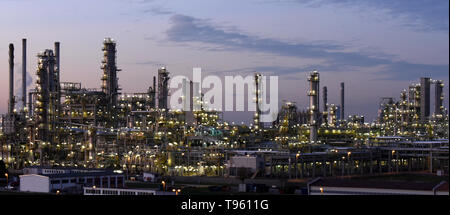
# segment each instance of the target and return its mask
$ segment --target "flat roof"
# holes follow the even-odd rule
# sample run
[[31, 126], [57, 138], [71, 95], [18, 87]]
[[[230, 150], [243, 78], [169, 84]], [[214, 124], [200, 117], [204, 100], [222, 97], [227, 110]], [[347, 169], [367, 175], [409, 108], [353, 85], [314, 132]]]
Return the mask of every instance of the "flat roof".
[[[385, 189], [406, 190], [417, 190], [432, 191], [434, 187], [438, 185], [438, 184], [430, 182], [424, 182], [404, 181], [382, 180], [376, 180], [346, 179], [320, 179], [310, 185], [312, 186], [335, 187], [359, 188]], [[448, 189], [448, 181], [447, 183], [447, 191]]]

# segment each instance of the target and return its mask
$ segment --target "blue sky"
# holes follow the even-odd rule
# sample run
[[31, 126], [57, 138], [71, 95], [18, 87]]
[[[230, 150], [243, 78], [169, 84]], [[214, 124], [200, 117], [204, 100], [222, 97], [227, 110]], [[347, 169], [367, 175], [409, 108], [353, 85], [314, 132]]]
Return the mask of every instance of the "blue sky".
[[[201, 66], [205, 74], [247, 74], [254, 71], [280, 76], [280, 101], [287, 100], [296, 102], [300, 109], [307, 108], [306, 85], [307, 73], [314, 68], [321, 72], [321, 86], [328, 86], [330, 103], [339, 103], [338, 92], [340, 82], [345, 82], [347, 91], [346, 112], [350, 114], [364, 114], [370, 119], [375, 118], [380, 97], [393, 97], [398, 98], [400, 91], [423, 76], [444, 80], [448, 93], [449, 49], [449, 0], [413, 0], [409, 1], [369, 0], [258, 0], [241, 1], [235, 0], [222, 1], [190, 0], [153, 1], [149, 0], [107, 1], [62, 1], [0, 0], [1, 52], [4, 59], [0, 61], [0, 68], [5, 68], [0, 84], [3, 88], [0, 92], [0, 114], [7, 110], [8, 68], [7, 59], [8, 43], [13, 42], [16, 47], [16, 71], [20, 73], [21, 45], [20, 40], [24, 37], [28, 38], [28, 71], [34, 79], [37, 52], [52, 47], [54, 41], [61, 41], [61, 81], [82, 82], [84, 87], [98, 88], [100, 84], [101, 43], [104, 37], [112, 37], [118, 42], [118, 66], [123, 70], [119, 75], [119, 82], [125, 92], [144, 92], [151, 83], [159, 65], [166, 65], [173, 75], [191, 75], [192, 67]], [[251, 116], [247, 113], [226, 113], [224, 118], [237, 121]], [[448, 95], [445, 104], [448, 109]]]

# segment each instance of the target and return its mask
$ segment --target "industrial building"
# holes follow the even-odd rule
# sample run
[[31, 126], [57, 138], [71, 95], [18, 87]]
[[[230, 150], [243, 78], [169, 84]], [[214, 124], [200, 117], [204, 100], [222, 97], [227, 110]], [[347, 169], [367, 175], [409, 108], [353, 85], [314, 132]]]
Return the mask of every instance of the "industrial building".
[[[252, 172], [258, 172], [257, 177], [302, 178], [387, 172], [425, 170], [431, 172], [442, 171], [448, 175], [448, 111], [443, 105], [443, 81], [422, 76], [419, 83], [413, 83], [400, 93], [398, 98], [380, 98], [378, 117], [374, 122], [366, 122], [364, 116], [349, 113], [345, 106], [344, 83], [340, 83], [340, 90], [324, 86], [320, 94], [321, 75], [317, 70], [307, 74], [308, 91], [299, 95], [310, 97], [307, 105], [287, 101], [283, 104], [274, 122], [270, 125], [261, 123], [261, 108], [265, 98], [262, 86], [262, 75], [257, 72], [254, 76], [256, 108], [251, 126], [223, 121], [221, 112], [210, 109], [203, 99], [201, 88], [198, 83], [185, 80], [182, 87], [188, 98], [184, 98], [183, 105], [187, 111], [170, 109], [168, 105], [170, 77], [175, 73], [164, 66], [158, 69], [150, 80], [149, 87], [139, 92], [124, 93], [120, 87], [118, 76], [117, 53], [119, 47], [113, 39], [105, 38], [99, 59], [101, 63], [99, 89], [86, 88], [80, 83], [60, 80], [60, 76], [64, 71], [61, 66], [61, 43], [55, 42], [53, 49], [47, 49], [37, 55], [36, 81], [34, 89], [28, 89], [23, 85], [21, 101], [24, 105], [17, 110], [18, 95], [14, 95], [14, 44], [9, 44], [9, 76], [10, 80], [8, 112], [2, 116], [0, 139], [0, 155], [9, 168], [20, 169], [32, 166], [78, 167], [98, 169], [116, 169], [130, 174], [148, 172], [164, 175], [183, 176], [236, 176], [236, 167], [248, 167], [237, 161], [248, 154], [252, 160]], [[72, 180], [67, 173], [52, 175], [35, 172], [29, 173], [37, 176], [24, 176], [24, 180], [49, 181], [49, 190], [64, 188], [62, 181]], [[112, 181], [111, 176], [98, 176], [93, 172], [76, 178], [75, 183], [96, 184], [97, 187], [124, 184], [118, 180]], [[22, 39], [22, 68], [26, 68], [26, 39]], [[340, 104], [329, 104], [327, 99], [333, 96], [340, 97]], [[434, 108], [430, 108], [431, 90], [434, 83]], [[24, 83], [26, 70], [21, 72]], [[329, 92], [340, 92], [334, 96]], [[320, 108], [321, 94], [323, 103]]]
[[308, 191], [309, 195], [449, 195], [448, 182], [444, 181], [438, 183], [424, 182], [399, 182], [393, 181], [371, 180], [340, 179], [330, 179], [316, 178], [308, 183]]

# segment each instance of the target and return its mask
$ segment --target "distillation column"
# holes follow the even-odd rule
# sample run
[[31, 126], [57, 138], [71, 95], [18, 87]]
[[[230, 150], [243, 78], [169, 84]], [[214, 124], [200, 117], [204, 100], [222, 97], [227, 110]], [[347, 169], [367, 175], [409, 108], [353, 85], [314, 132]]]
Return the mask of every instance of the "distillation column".
[[312, 71], [308, 77], [308, 80], [310, 85], [310, 89], [308, 93], [309, 99], [309, 110], [310, 118], [309, 122], [310, 126], [310, 142], [312, 143], [316, 143], [318, 139], [318, 115], [319, 111], [318, 107], [319, 101], [319, 73], [316, 71]]
[[168, 98], [168, 94], [169, 88], [168, 90], [169, 73], [166, 69], [165, 67], [160, 67], [162, 68], [158, 69], [158, 108], [160, 109], [164, 109], [166, 112], [168, 109], [168, 103], [167, 105]]
[[109, 101], [108, 105], [110, 110], [117, 106], [117, 101], [119, 90], [117, 72], [122, 70], [117, 68], [116, 63], [116, 44], [114, 40], [110, 38], [105, 38], [103, 43], [103, 47], [102, 49], [104, 53], [104, 57], [102, 63], [101, 69], [103, 70], [102, 85], [102, 90], [106, 95]]
[[254, 117], [254, 122], [255, 130], [258, 130], [262, 128], [262, 125], [260, 121], [261, 111], [260, 107], [261, 105], [262, 97], [261, 99], [262, 87], [262, 75], [258, 73], [256, 73], [254, 74], [255, 86], [255, 95], [256, 111]]
[[38, 61], [37, 74], [35, 95], [36, 100], [35, 104], [34, 115], [37, 130], [35, 135], [36, 139], [44, 143], [50, 141], [49, 134], [49, 118], [51, 118], [52, 112], [50, 109], [50, 86], [53, 85], [51, 79], [53, 77], [55, 58], [52, 50], [46, 50], [43, 52], [38, 54]]

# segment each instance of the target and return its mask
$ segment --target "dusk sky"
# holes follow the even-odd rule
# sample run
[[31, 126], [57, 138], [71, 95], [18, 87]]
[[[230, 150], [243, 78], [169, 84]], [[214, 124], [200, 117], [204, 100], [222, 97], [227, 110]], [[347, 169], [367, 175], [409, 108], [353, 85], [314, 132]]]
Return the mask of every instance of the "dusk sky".
[[[321, 87], [328, 86], [328, 103], [339, 104], [339, 82], [346, 82], [346, 114], [365, 115], [370, 121], [376, 117], [380, 97], [393, 97], [398, 100], [400, 91], [423, 76], [444, 80], [445, 105], [448, 109], [449, 59], [449, 0], [441, 0], [254, 0], [244, 1], [182, 0], [160, 1], [153, 0], [105, 1], [0, 0], [0, 66], [2, 73], [0, 84], [0, 113], [7, 112], [8, 88], [8, 43], [15, 43], [16, 97], [20, 99], [21, 48], [21, 38], [28, 38], [27, 70], [34, 83], [37, 61], [36, 54], [46, 49], [52, 49], [55, 41], [61, 42], [61, 82], [82, 82], [82, 86], [88, 88], [100, 88], [102, 45], [104, 37], [111, 37], [117, 42], [119, 75], [119, 83], [124, 93], [145, 92], [152, 83], [152, 77], [157, 74], [157, 68], [164, 64], [172, 75], [183, 75], [192, 76], [192, 67], [202, 67], [204, 76], [209, 74], [246, 75], [256, 72], [279, 76], [279, 101], [287, 100], [296, 102], [299, 109], [304, 109], [308, 106], [307, 89], [307, 74], [316, 68], [321, 74]], [[225, 120], [251, 122], [251, 113], [225, 113]], [[34, 84], [30, 80], [29, 89], [34, 88]], [[432, 106], [434, 96], [432, 89]]]

